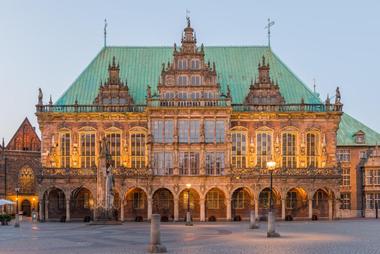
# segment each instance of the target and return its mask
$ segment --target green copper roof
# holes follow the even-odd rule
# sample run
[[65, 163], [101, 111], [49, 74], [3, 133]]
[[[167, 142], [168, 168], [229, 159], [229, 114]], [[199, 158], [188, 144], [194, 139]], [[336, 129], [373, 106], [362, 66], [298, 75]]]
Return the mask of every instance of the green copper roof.
[[[378, 144], [380, 145], [380, 134], [365, 125], [364, 124], [345, 113], [342, 115], [337, 136], [337, 146], [364, 146], [368, 145], [372, 146]], [[365, 144], [359, 144], [355, 143], [355, 139], [354, 134], [360, 130], [365, 133]]]
[[[152, 93], [154, 93], [159, 80], [162, 64], [172, 60], [173, 47], [105, 47], [100, 52], [56, 103], [56, 105], [74, 104], [76, 98], [79, 104], [92, 104], [97, 95], [100, 82], [105, 80], [108, 76], [108, 65], [111, 61], [113, 56], [115, 56], [120, 65], [120, 73], [122, 81], [127, 79], [130, 93], [133, 97], [136, 104], [145, 104], [146, 88], [148, 84], [152, 87]], [[258, 76], [257, 66], [263, 55], [269, 61], [270, 67], [270, 74], [273, 80], [277, 80], [280, 87], [281, 94], [284, 96], [286, 103], [300, 103], [303, 97], [306, 103], [320, 103], [320, 99], [300, 81], [279, 58], [266, 47], [256, 46], [213, 46], [211, 47], [205, 47], [206, 61], [215, 62], [219, 81], [221, 85], [222, 92], [225, 93], [228, 84], [231, 89], [232, 99], [233, 103], [242, 103], [248, 93], [251, 80]]]

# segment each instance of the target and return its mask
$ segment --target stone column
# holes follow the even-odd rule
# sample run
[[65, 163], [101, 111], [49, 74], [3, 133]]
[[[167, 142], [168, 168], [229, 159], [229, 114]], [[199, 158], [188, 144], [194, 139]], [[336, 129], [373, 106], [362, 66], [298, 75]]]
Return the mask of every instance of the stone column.
[[258, 228], [256, 216], [255, 212], [252, 209], [250, 212], [250, 224], [249, 228], [252, 229], [256, 229]]
[[125, 202], [122, 198], [120, 208], [120, 221], [123, 222], [124, 220], [124, 210]]
[[254, 206], [256, 217], [259, 218], [259, 201], [257, 197], [254, 201], [255, 207]]
[[205, 199], [203, 198], [204, 199], [200, 199], [200, 221], [204, 222], [205, 220]]
[[328, 201], [329, 216], [329, 220], [332, 220], [333, 218], [333, 200], [330, 198]]
[[45, 200], [44, 214], [44, 218], [46, 222], [48, 219], [48, 205], [49, 201], [47, 200]]
[[309, 219], [312, 219], [313, 211], [313, 206], [312, 208], [313, 201], [314, 200], [310, 199], [308, 201], [308, 215]]
[[148, 205], [147, 210], [147, 219], [150, 220], [151, 220], [152, 214], [152, 199], [150, 196], [147, 201]]
[[43, 208], [44, 210], [42, 201], [40, 198], [39, 203], [39, 220], [42, 221], [44, 220], [43, 215]]
[[286, 199], [282, 199], [281, 202], [281, 212], [282, 210], [281, 216], [282, 220], [285, 220], [286, 212]]
[[66, 222], [69, 222], [70, 220], [70, 198], [66, 198]]
[[179, 198], [175, 197], [174, 200], [174, 221], [176, 221], [174, 222], [179, 221]]
[[227, 221], [231, 221], [231, 199], [227, 198], [229, 199], [226, 199], [226, 204], [227, 202], [226, 207], [226, 217]]

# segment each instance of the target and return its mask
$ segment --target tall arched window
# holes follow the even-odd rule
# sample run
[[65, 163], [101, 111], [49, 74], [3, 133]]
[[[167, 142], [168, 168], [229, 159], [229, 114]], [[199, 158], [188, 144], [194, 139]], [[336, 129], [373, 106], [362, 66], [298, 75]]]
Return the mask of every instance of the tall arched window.
[[233, 132], [232, 135], [232, 155], [231, 162], [233, 167], [236, 168], [246, 168], [246, 164], [247, 144], [246, 140], [247, 140], [246, 134], [241, 132]]
[[296, 135], [292, 133], [283, 133], [282, 136], [282, 166], [288, 168], [296, 168]]
[[318, 134], [314, 133], [307, 133], [306, 138], [306, 148], [307, 162], [307, 166], [316, 167], [318, 166], [318, 145], [319, 141], [318, 138]]
[[143, 133], [133, 133], [130, 135], [131, 149], [131, 164], [132, 168], [141, 168], [145, 167], [145, 155], [146, 135]]
[[95, 133], [81, 133], [80, 136], [80, 152], [81, 158], [80, 156], [81, 163], [81, 167], [84, 168], [90, 168], [94, 166], [95, 166], [95, 160], [96, 162], [95, 155], [95, 148], [96, 142], [95, 137]]
[[29, 167], [24, 167], [20, 170], [19, 174], [18, 179], [20, 189], [20, 193], [34, 193], [35, 191], [35, 178], [33, 170]]
[[266, 167], [266, 162], [271, 160], [272, 158], [272, 134], [268, 132], [258, 132], [256, 138], [257, 158], [257, 164], [255, 164], [259, 167], [264, 168]]
[[63, 132], [65, 133], [60, 133], [60, 157], [61, 167], [67, 168], [70, 167], [70, 161], [71, 149], [70, 151], [71, 143], [71, 136], [69, 132]]
[[112, 159], [112, 165], [113, 167], [117, 167], [121, 165], [121, 134], [119, 133], [109, 133], [105, 135], [108, 143], [109, 149]]

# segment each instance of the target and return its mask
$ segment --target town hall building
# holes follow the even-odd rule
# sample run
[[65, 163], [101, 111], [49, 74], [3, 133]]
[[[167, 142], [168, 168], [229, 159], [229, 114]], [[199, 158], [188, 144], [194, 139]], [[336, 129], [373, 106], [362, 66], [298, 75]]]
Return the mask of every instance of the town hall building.
[[[100, 183], [105, 159], [114, 179], [113, 197], [114, 217], [123, 221], [148, 221], [153, 213], [159, 213], [163, 221], [184, 221], [188, 208], [194, 221], [245, 220], [252, 209], [264, 220], [270, 205], [270, 174], [273, 174], [273, 204], [277, 219], [328, 219], [373, 215], [376, 202], [380, 202], [380, 153], [376, 151], [380, 135], [344, 112], [339, 87], [334, 98], [321, 100], [318, 94], [307, 88], [267, 46], [205, 46], [199, 43], [188, 18], [180, 44], [169, 47], [119, 47], [105, 46], [62, 96], [55, 103], [50, 99], [46, 104], [41, 90], [36, 110], [41, 136], [40, 167], [34, 171], [35, 195], [41, 220], [69, 220], [97, 219], [102, 202], [101, 195], [104, 191]], [[274, 163], [275, 168], [267, 168], [268, 162]], [[101, 150], [107, 151], [107, 157]]]

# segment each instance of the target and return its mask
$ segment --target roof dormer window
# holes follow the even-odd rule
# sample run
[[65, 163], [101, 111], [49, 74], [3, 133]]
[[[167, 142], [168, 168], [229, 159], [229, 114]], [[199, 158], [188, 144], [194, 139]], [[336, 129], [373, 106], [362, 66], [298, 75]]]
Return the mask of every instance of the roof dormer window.
[[364, 144], [365, 142], [365, 133], [361, 130], [360, 130], [354, 134], [355, 142], [357, 144]]

